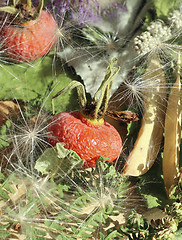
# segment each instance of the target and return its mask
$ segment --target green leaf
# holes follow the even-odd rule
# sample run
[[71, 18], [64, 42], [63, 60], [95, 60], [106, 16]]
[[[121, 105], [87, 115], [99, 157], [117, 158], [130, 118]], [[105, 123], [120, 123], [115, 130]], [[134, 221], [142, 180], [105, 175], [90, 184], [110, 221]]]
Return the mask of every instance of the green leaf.
[[6, 239], [10, 234], [10, 232], [6, 231], [0, 231], [0, 239]]
[[1, 126], [3, 127], [0, 128], [0, 149], [4, 147], [9, 146], [9, 142], [12, 140], [7, 136], [7, 129], [10, 128], [11, 124], [9, 120], [7, 120], [5, 124]]
[[[52, 110], [51, 99], [55, 94], [69, 84], [72, 80], [66, 76], [65, 72], [62, 68], [60, 59], [54, 60], [52, 56], [46, 56], [46, 57], [35, 62], [31, 65], [32, 64], [0, 64], [0, 74], [1, 84], [0, 99], [6, 100], [7, 99], [15, 99], [22, 100], [25, 102], [31, 101], [32, 104], [37, 104], [41, 105], [45, 102], [45, 106], [44, 106], [46, 110]], [[78, 102], [74, 100], [77, 99], [77, 94], [75, 89], [62, 95], [62, 96], [55, 100], [55, 111], [59, 112], [67, 110], [72, 110], [79, 107]]]
[[9, 199], [10, 198], [8, 194], [1, 188], [0, 189], [0, 197], [2, 197], [4, 199]]
[[59, 197], [62, 199], [64, 196], [64, 192], [66, 192], [70, 189], [69, 188], [66, 184], [62, 185], [60, 183], [58, 186]]
[[176, 233], [175, 240], [181, 240], [182, 238], [182, 226]]
[[149, 194], [143, 194], [143, 196], [146, 200], [147, 204], [147, 206], [150, 210], [150, 208], [160, 207], [160, 205], [157, 197], [153, 196]]
[[63, 234], [63, 233], [57, 237], [56, 236], [56, 240], [76, 240], [76, 238], [69, 237], [68, 234]]
[[45, 240], [47, 239], [43, 236], [46, 236], [46, 232], [47, 231], [38, 229], [33, 225], [29, 225], [31, 226], [26, 226], [26, 232], [25, 237], [26, 235], [26, 240], [31, 240], [29, 239], [34, 240]]
[[10, 184], [10, 181], [11, 177], [6, 179], [2, 178], [5, 176], [3, 175], [0, 176], [1, 180], [5, 180], [0, 187], [0, 197], [2, 197], [4, 199], [8, 199], [10, 198], [8, 194], [9, 193], [14, 193], [15, 191]]
[[7, 230], [5, 229], [9, 229], [7, 228], [11, 225], [9, 224], [2, 224], [1, 222], [0, 227], [0, 239], [6, 239], [10, 234], [11, 233]]
[[8, 228], [10, 225], [11, 224], [2, 224], [1, 222], [0, 227], [0, 231], [1, 231]]
[[43, 174], [48, 174], [52, 176], [59, 172], [59, 173], [63, 174], [63, 172], [65, 176], [74, 168], [81, 167], [83, 164], [84, 160], [81, 159], [77, 153], [72, 150], [71, 150], [64, 148], [64, 143], [58, 143], [57, 142], [56, 147], [46, 149], [45, 151], [39, 158], [36, 162], [35, 167], [35, 169]]
[[90, 216], [87, 221], [86, 221], [82, 224], [81, 225], [79, 229], [76, 230], [78, 231], [74, 233], [76, 233], [78, 237], [83, 237], [85, 238], [90, 237], [91, 233], [93, 236], [93, 233], [99, 230], [99, 226], [100, 226], [106, 223], [106, 221], [108, 217], [105, 213], [101, 212], [96, 212], [91, 215]]
[[4, 174], [0, 172], [0, 183], [4, 182], [5, 178], [7, 178], [3, 175]]
[[181, 3], [181, 0], [163, 0], [165, 1], [159, 0], [153, 0], [153, 3], [155, 7], [157, 16], [158, 17], [162, 19], [166, 19], [167, 18], [170, 11], [176, 8], [179, 8], [179, 4]]
[[116, 230], [112, 232], [105, 238], [105, 240], [116, 239], [114, 238], [118, 237], [118, 233], [117, 230]]

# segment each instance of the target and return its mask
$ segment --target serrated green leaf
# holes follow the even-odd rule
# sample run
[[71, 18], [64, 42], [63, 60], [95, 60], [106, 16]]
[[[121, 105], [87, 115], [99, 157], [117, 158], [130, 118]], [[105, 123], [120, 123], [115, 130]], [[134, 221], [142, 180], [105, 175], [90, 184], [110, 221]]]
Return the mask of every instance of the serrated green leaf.
[[1, 135], [5, 135], [6, 133], [6, 128], [7, 130], [6, 125], [3, 125], [0, 130]]
[[107, 240], [114, 239], [118, 236], [118, 234], [117, 230], [116, 230], [112, 232], [103, 240]]
[[82, 166], [84, 161], [79, 157], [77, 153], [72, 150], [66, 149], [64, 147], [64, 143], [58, 143], [57, 142], [56, 147], [46, 149], [45, 151], [39, 158], [36, 162], [35, 167], [35, 169], [43, 174], [48, 174], [52, 176], [59, 172], [63, 175], [65, 175], [65, 176], [74, 168], [80, 167]]
[[5, 124], [1, 126], [0, 131], [0, 149], [5, 147], [8, 146], [9, 146], [9, 142], [12, 140], [7, 136], [7, 129], [10, 128], [11, 124], [9, 120], [7, 120]]
[[63, 198], [64, 194], [64, 191], [66, 191], [66, 193], [69, 189], [69, 187], [68, 186], [59, 184], [58, 186], [58, 190], [60, 198]]
[[4, 189], [5, 189], [9, 192], [11, 193], [15, 193], [15, 191], [9, 183], [8, 181], [6, 182], [2, 185]]
[[57, 231], [57, 230], [61, 231], [65, 230], [65, 227], [60, 224], [59, 224], [56, 222], [50, 222], [49, 220], [45, 221], [48, 223], [44, 223], [48, 226], [49, 226], [49, 228], [53, 229]]
[[3, 182], [5, 179], [6, 178], [3, 173], [0, 172], [0, 182]]
[[78, 236], [85, 237], [90, 237], [90, 234], [92, 234], [96, 231], [98, 230], [99, 226], [105, 224], [106, 222], [107, 217], [108, 217], [105, 213], [97, 212], [95, 213], [93, 213], [87, 221], [83, 223], [79, 229], [79, 232], [77, 234]]
[[41, 236], [46, 236], [47, 234], [45, 230], [40, 229], [36, 229], [36, 234], [42, 237], [37, 237], [37, 239], [41, 239], [43, 237]]
[[6, 229], [11, 225], [9, 224], [2, 224], [1, 222], [0, 227], [0, 231]]
[[49, 148], [44, 151], [44, 152], [39, 158], [36, 162], [35, 167], [35, 169], [43, 174], [48, 174], [53, 175], [58, 172], [57, 171], [57, 170], [59, 163], [59, 159], [57, 155], [56, 149], [54, 148]]
[[47, 238], [45, 237], [47, 234], [46, 230], [38, 228], [37, 229], [35, 225], [28, 225], [25, 230], [26, 230], [25, 234], [26, 238], [26, 240], [46, 240]]

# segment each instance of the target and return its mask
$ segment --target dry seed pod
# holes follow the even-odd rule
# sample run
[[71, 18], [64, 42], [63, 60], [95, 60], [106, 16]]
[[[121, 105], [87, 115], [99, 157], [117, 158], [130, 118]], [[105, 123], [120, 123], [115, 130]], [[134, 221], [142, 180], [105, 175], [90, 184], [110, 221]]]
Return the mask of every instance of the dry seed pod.
[[166, 112], [165, 125], [165, 140], [164, 144], [163, 161], [163, 173], [166, 192], [169, 198], [170, 194], [170, 188], [174, 183], [175, 185], [175, 177], [176, 177], [179, 170], [179, 153], [180, 149], [181, 133], [181, 116], [182, 112], [181, 105], [181, 88], [180, 75], [178, 72], [176, 81], [173, 86], [170, 93], [168, 101], [168, 104]]
[[154, 162], [156, 158], [159, 151], [163, 135], [166, 105], [166, 81], [164, 73], [161, 67], [160, 61], [157, 56], [153, 56], [150, 60], [146, 71], [143, 77], [143, 81], [148, 83], [148, 87], [143, 93], [143, 99], [144, 113], [140, 129], [133, 149], [129, 155], [124, 167], [124, 174], [132, 176], [139, 176], [145, 173], [150, 169]]

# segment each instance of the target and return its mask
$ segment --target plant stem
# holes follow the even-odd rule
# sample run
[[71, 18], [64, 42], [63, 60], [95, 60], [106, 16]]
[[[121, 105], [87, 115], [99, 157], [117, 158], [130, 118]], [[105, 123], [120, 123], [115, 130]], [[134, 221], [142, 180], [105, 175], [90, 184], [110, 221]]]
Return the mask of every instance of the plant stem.
[[[39, 18], [40, 15], [44, 4], [44, 0], [39, 0], [39, 3], [33, 14], [32, 13], [32, 0], [21, 0], [17, 2], [15, 0], [11, 0], [13, 1], [10, 1], [9, 6], [1, 7], [0, 6], [0, 11], [6, 12], [11, 14], [14, 15], [19, 15], [21, 23], [22, 22], [27, 22], [31, 20], [35, 20], [35, 19]], [[17, 8], [17, 5], [22, 5], [20, 4], [24, 5], [23, 4], [27, 6], [28, 11], [30, 14], [31, 18], [27, 20], [26, 17], [24, 20], [24, 14], [22, 14], [20, 9]]]
[[[33, 19], [37, 19], [40, 15], [44, 4], [44, 0], [39, 0], [39, 3], [33, 15]], [[26, 1], [30, 1], [32, 0], [28, 0]]]
[[[116, 67], [112, 66], [117, 62], [117, 59], [115, 58], [113, 59], [112, 59], [108, 67], [107, 68], [105, 77], [99, 88], [95, 94], [94, 96], [94, 100], [96, 103], [96, 107], [94, 113], [94, 118], [97, 119], [98, 117], [99, 110], [103, 111], [102, 112], [102, 116], [104, 115], [107, 109], [108, 104], [111, 91], [112, 87], [113, 80], [116, 74], [119, 72], [120, 68], [121, 67]], [[96, 99], [100, 98], [99, 99], [99, 100]], [[100, 95], [99, 97], [97, 96]]]
[[85, 89], [82, 83], [79, 82], [74, 80], [74, 81], [71, 82], [64, 88], [55, 95], [52, 98], [52, 110], [53, 114], [55, 114], [54, 99], [58, 97], [60, 95], [68, 91], [69, 90], [73, 90], [71, 89], [77, 88], [78, 98], [80, 105], [81, 108], [83, 109], [86, 105], [87, 101], [85, 91]]
[[32, 1], [31, 0], [27, 0], [27, 5], [29, 10], [31, 10], [32, 5]]

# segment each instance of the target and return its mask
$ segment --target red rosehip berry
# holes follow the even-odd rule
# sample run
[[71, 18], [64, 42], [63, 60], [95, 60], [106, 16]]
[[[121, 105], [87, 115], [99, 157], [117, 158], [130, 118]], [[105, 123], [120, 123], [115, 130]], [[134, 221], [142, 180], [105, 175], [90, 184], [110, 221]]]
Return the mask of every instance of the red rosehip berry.
[[51, 14], [45, 10], [42, 10], [39, 17], [34, 20], [31, 20], [24, 23], [15, 23], [8, 21], [4, 25], [0, 30], [0, 48], [3, 53], [7, 58], [16, 62], [24, 62], [33, 61], [45, 55], [57, 41], [57, 32], [58, 28], [56, 22]]
[[73, 150], [83, 159], [85, 160], [84, 167], [95, 167], [97, 159], [101, 156], [108, 158], [108, 161], [111, 162], [117, 159], [121, 153], [122, 147], [122, 141], [120, 136], [116, 129], [111, 125], [102, 119], [98, 121], [90, 120], [84, 116], [78, 111], [71, 111], [67, 112], [62, 112], [56, 115], [55, 116], [52, 121], [48, 128], [48, 141], [53, 147], [59, 142], [65, 142], [65, 148]]

